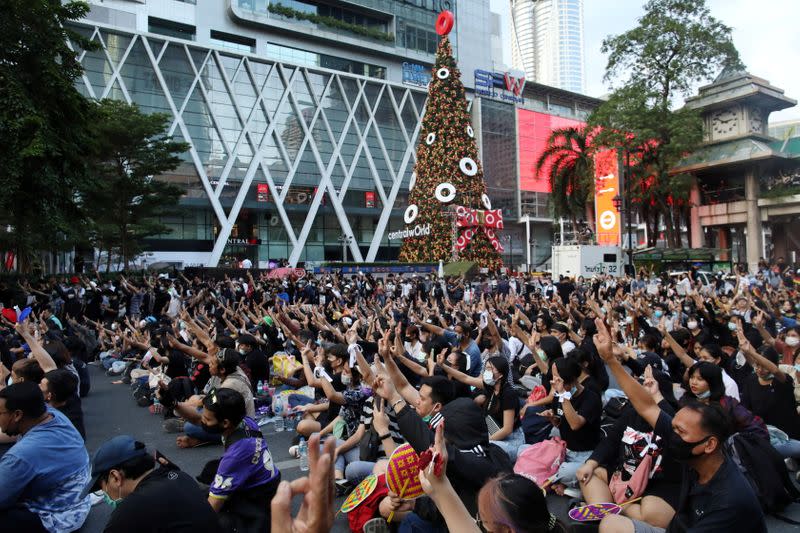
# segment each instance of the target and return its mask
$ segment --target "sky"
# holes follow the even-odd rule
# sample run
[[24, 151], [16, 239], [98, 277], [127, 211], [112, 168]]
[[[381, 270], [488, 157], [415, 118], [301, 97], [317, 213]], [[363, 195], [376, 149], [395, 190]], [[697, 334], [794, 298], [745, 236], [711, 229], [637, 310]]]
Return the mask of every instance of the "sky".
[[[800, 101], [800, 69], [797, 64], [800, 53], [800, 32], [797, 25], [800, 20], [800, 0], [708, 0], [707, 4], [713, 16], [732, 28], [734, 42], [747, 69], [751, 74], [766, 79], [773, 85], [784, 90], [786, 95]], [[607, 57], [599, 51], [605, 36], [620, 34], [635, 26], [637, 20], [643, 13], [644, 0], [584, 0], [584, 22], [586, 93], [596, 97], [609, 93], [609, 89], [603, 81]], [[800, 118], [800, 105], [771, 115], [770, 122]], [[491, 0], [492, 9], [507, 15], [508, 0]], [[510, 32], [504, 52], [504, 61], [510, 65]]]

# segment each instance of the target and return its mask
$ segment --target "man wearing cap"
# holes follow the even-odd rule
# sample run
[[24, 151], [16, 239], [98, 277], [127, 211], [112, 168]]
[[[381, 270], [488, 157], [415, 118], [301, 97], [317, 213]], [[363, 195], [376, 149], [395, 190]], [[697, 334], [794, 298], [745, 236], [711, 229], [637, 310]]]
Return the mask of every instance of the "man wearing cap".
[[163, 531], [201, 533], [215, 533], [221, 531], [217, 517], [205, 500], [203, 492], [189, 475], [171, 466], [156, 467], [156, 460], [147, 450], [144, 444], [127, 435], [119, 435], [104, 443], [95, 453], [92, 463], [92, 477], [86, 492], [103, 490], [105, 503], [114, 508], [104, 533]]
[[255, 421], [246, 415], [244, 397], [234, 390], [222, 388], [208, 394], [203, 400], [202, 427], [206, 432], [221, 435], [225, 451], [220, 461], [209, 490], [208, 503], [219, 515], [223, 530], [233, 532], [257, 532], [270, 530], [270, 502], [277, 490], [281, 475], [274, 463], [268, 446]]
[[90, 500], [82, 493], [90, 478], [89, 458], [82, 438], [71, 422], [61, 413], [47, 406], [38, 385], [30, 381], [11, 385], [0, 392], [0, 431], [7, 435], [21, 437], [0, 459], [0, 532], [12, 531], [27, 533], [73, 531], [82, 526], [90, 510]]

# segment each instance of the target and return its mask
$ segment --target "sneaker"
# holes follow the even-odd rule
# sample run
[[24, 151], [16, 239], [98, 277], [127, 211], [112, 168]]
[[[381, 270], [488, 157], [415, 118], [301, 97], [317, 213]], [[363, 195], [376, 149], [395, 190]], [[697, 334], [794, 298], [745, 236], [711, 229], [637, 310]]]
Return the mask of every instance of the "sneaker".
[[164, 429], [167, 433], [179, 433], [183, 432], [184, 428], [185, 421], [180, 418], [173, 418], [165, 421], [163, 425]]
[[564, 489], [564, 495], [569, 497], [572, 498], [581, 498], [582, 496], [582, 492], [578, 489], [576, 488], [568, 487]]
[[389, 533], [390, 529], [387, 521], [382, 518], [378, 517], [367, 521], [363, 526], [363, 533]]
[[299, 447], [298, 445], [294, 445], [289, 448], [289, 455], [294, 458], [299, 458]]

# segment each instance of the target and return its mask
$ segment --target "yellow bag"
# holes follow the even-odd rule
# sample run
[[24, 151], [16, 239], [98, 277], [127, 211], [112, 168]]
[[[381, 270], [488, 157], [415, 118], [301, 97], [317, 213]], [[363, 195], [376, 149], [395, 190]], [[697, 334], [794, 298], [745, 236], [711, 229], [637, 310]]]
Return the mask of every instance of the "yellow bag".
[[282, 382], [276, 379], [276, 375], [285, 378], [290, 377], [300, 369], [302, 369], [302, 363], [298, 362], [295, 357], [284, 352], [276, 352], [272, 357], [272, 361], [271, 382], [272, 386], [278, 386], [282, 385]]

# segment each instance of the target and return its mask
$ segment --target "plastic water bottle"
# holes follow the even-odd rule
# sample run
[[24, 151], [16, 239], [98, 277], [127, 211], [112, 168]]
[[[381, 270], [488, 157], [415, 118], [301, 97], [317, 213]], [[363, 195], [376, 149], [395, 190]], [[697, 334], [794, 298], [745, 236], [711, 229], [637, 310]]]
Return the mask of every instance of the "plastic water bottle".
[[300, 471], [309, 471], [308, 454], [308, 448], [305, 439], [301, 436], [298, 447], [300, 466]]
[[275, 413], [275, 432], [283, 432], [285, 428], [284, 422], [283, 411], [283, 405], [281, 399], [277, 398], [274, 405]]
[[256, 390], [256, 394], [259, 398], [264, 396], [264, 385], [262, 380], [259, 380], [257, 384]]

